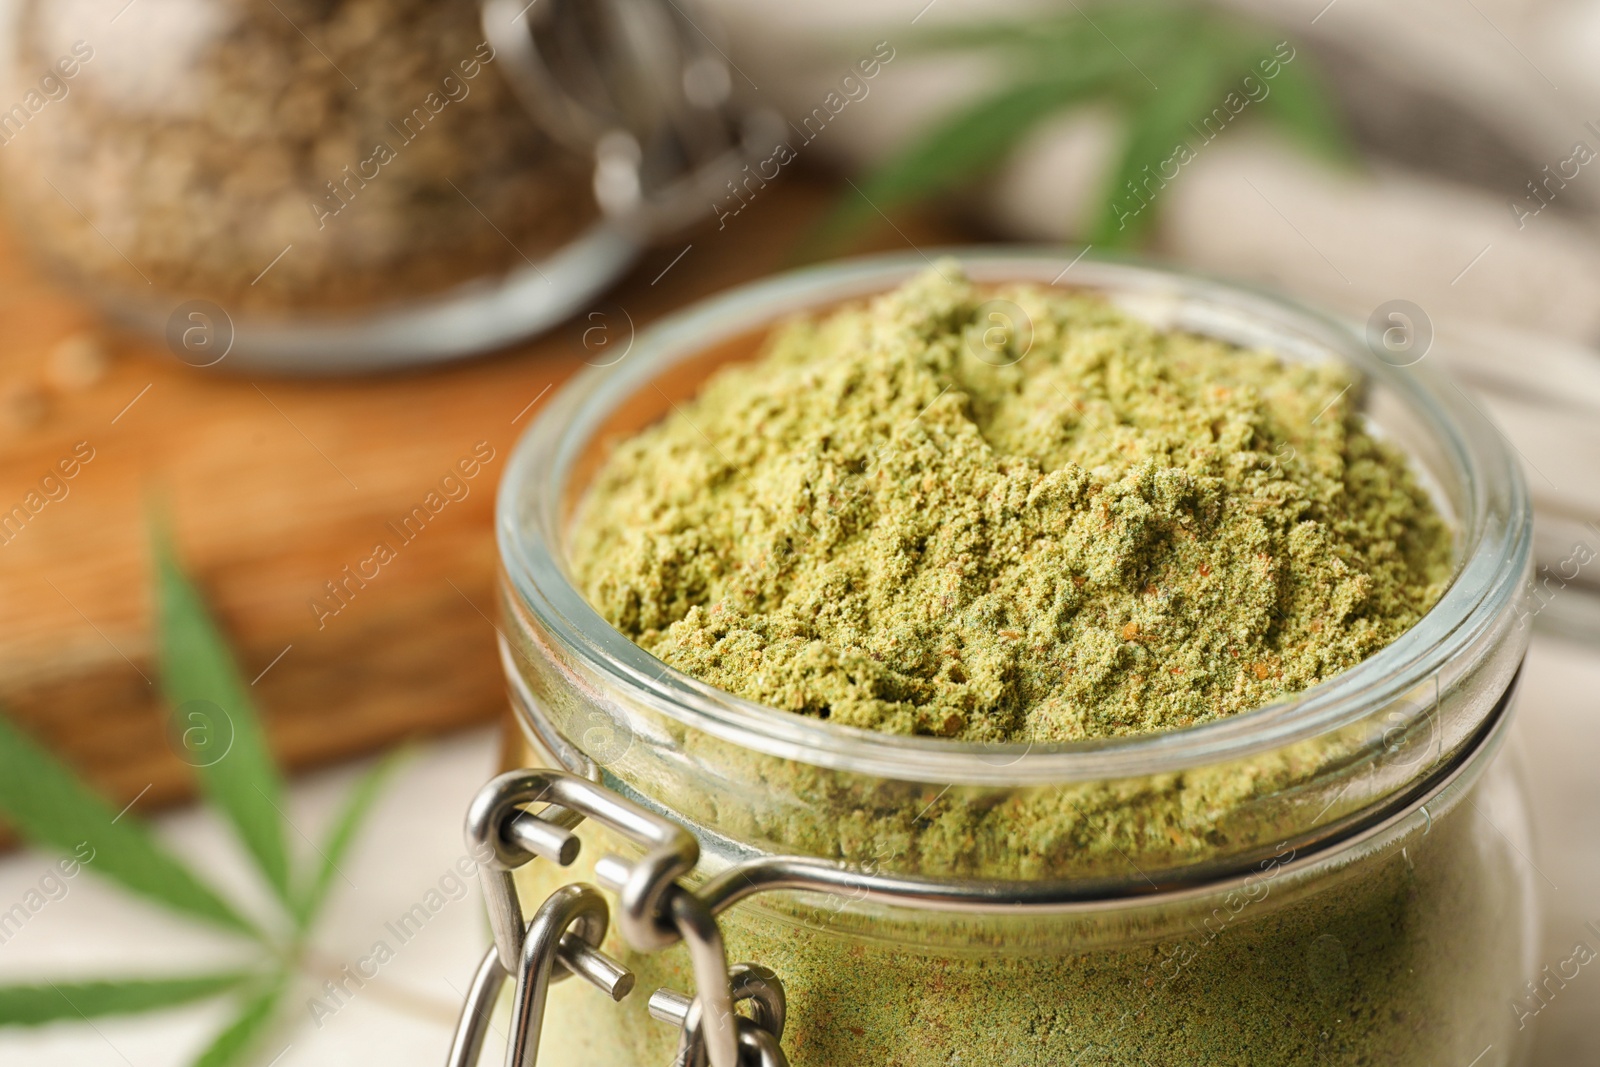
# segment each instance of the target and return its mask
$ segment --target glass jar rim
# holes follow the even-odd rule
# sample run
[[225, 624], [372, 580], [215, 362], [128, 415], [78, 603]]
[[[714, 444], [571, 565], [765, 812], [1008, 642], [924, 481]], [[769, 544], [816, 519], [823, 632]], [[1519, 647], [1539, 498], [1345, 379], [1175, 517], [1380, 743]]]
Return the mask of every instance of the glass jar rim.
[[[1339, 729], [1419, 686], [1472, 644], [1514, 600], [1531, 546], [1531, 514], [1521, 470], [1494, 425], [1450, 380], [1421, 365], [1398, 367], [1374, 356], [1351, 325], [1255, 287], [1131, 259], [1066, 255], [1059, 248], [984, 246], [860, 257], [796, 270], [730, 289], [663, 318], [636, 339], [625, 356], [577, 374], [548, 401], [515, 447], [499, 488], [495, 521], [500, 555], [511, 593], [566, 652], [645, 706], [694, 729], [767, 755], [857, 773], [961, 785], [1005, 785], [1063, 783], [1178, 772], [1274, 749]], [[1205, 300], [1204, 320], [1184, 319], [1171, 327], [1231, 339], [1277, 330], [1268, 350], [1341, 360], [1392, 390], [1424, 424], [1461, 483], [1463, 504], [1455, 518], [1457, 561], [1452, 579], [1438, 602], [1416, 625], [1368, 659], [1318, 684], [1248, 712], [1177, 730], [1071, 742], [994, 744], [879, 733], [771, 708], [705, 684], [666, 665], [607, 623], [572, 583], [561, 560], [566, 480], [607, 416], [671, 365], [784, 318], [880, 293], [924, 269], [938, 257], [951, 257], [979, 284], [1032, 283], [1147, 301]]]

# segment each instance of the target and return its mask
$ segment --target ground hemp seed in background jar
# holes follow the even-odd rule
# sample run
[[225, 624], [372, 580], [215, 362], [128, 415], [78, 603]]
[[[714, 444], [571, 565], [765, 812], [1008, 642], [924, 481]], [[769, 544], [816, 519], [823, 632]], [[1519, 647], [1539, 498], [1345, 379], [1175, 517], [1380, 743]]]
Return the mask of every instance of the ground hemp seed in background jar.
[[[1522, 786], [1500, 751], [1527, 633], [1515, 621], [1531, 548], [1527, 498], [1514, 459], [1472, 406], [1425, 371], [1384, 364], [1345, 326], [1266, 296], [1170, 271], [1008, 250], [980, 250], [930, 269], [919, 255], [836, 263], [744, 287], [657, 324], [623, 364], [580, 375], [529, 429], [508, 466], [498, 509], [507, 619], [504, 659], [522, 739], [469, 814], [469, 839], [496, 849], [484, 883], [496, 935], [462, 1024], [523, 961], [545, 958], [507, 914], [571, 924], [612, 963], [557, 955], [588, 978], [550, 990], [549, 1027], [519, 1008], [510, 1031], [556, 1063], [670, 1063], [675, 1047], [740, 1065], [1228, 1065], [1520, 1063], [1529, 1033], [1518, 1013], [1537, 922]], [[736, 1028], [744, 1058], [706, 1021], [724, 995], [756, 1006]], [[621, 999], [611, 963], [652, 996]], [[546, 994], [522, 979], [515, 1005]]]
[[[18, 7], [0, 117], [0, 172], [15, 223], [52, 267], [113, 313], [159, 334], [179, 307], [198, 307], [202, 323], [237, 335], [232, 365], [259, 357], [263, 366], [314, 371], [408, 362], [482, 350], [561, 320], [616, 277], [638, 250], [640, 235], [603, 218], [593, 190], [593, 154], [550, 135], [518, 92], [473, 0], [25, 0]], [[499, 39], [529, 37], [526, 14]]]

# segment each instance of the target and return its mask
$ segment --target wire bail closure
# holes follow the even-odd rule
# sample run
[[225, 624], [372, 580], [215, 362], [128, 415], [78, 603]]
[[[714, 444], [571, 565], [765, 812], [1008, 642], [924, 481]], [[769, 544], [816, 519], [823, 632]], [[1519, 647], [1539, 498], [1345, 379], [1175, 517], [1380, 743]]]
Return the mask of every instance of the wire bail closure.
[[[753, 964], [735, 964], [729, 971], [732, 997], [735, 1003], [749, 1001], [754, 1009], [752, 1018], [736, 1017], [740, 1050], [762, 1067], [787, 1063], [778, 1044], [784, 1031], [787, 1005], [783, 986], [771, 970]], [[702, 1030], [700, 1002], [666, 989], [660, 989], [651, 996], [647, 1010], [657, 1020], [679, 1026], [682, 1032], [675, 1067], [705, 1067], [706, 1057]]]
[[734, 66], [721, 45], [719, 29], [710, 14], [680, 0], [481, 0], [481, 25], [516, 94], [545, 131], [571, 149], [593, 156], [593, 193], [606, 216], [650, 239], [686, 228], [726, 194], [726, 186], [786, 135], [784, 123], [775, 111], [740, 100], [734, 85]]
[[[619, 1002], [633, 990], [634, 975], [599, 949], [610, 921], [608, 903], [595, 887], [579, 883], [557, 889], [526, 924], [511, 872], [538, 857], [566, 866], [578, 858], [580, 842], [571, 829], [588, 817], [645, 848], [644, 856], [633, 862], [609, 854], [596, 862], [596, 879], [619, 895], [618, 929], [636, 952], [658, 951], [682, 941], [688, 950], [698, 994], [694, 999], [663, 989], [651, 998], [651, 1015], [682, 1027], [679, 1061], [685, 1067], [788, 1067], [779, 1043], [787, 1009], [781, 983], [770, 970], [745, 964], [729, 969], [720, 930], [710, 906], [677, 881], [699, 862], [699, 844], [683, 827], [645, 810], [597, 784], [561, 770], [535, 769], [510, 772], [493, 779], [474, 797], [466, 819], [467, 846], [480, 861], [480, 877], [494, 941], [475, 975], [447, 1062], [450, 1067], [472, 1067], [481, 1052], [491, 1008], [507, 976], [517, 975], [506, 1067], [535, 1067], [549, 985], [575, 973]], [[735, 1000], [750, 1000], [754, 1008], [753, 1019], [735, 1015]], [[549, 805], [536, 814], [527, 805]]]

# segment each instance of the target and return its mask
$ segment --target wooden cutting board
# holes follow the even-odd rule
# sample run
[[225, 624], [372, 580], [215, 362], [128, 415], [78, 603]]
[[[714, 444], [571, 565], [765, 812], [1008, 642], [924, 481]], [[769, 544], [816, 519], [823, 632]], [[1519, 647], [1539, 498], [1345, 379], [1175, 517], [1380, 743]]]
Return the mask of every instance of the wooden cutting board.
[[[581, 363], [580, 326], [572, 324], [503, 354], [426, 371], [336, 380], [279, 379], [189, 368], [157, 342], [108, 330], [85, 304], [43, 277], [10, 235], [0, 231], [0, 511], [44, 502], [0, 548], [0, 707], [121, 803], [146, 810], [190, 797], [193, 775], [169, 745], [153, 679], [148, 521], [153, 500], [169, 514], [179, 549], [234, 642], [279, 758], [294, 769], [366, 753], [405, 738], [492, 720], [505, 705], [495, 646], [493, 496], [509, 451], [538, 408]], [[605, 301], [622, 305], [639, 325], [714, 291], [790, 266], [797, 248], [831, 204], [835, 189], [798, 173], [771, 187], [721, 229], [711, 225], [653, 253]], [[403, 546], [391, 527], [412, 512], [464, 458], [481, 469]], [[358, 585], [345, 578], [383, 540], [399, 547], [377, 577]], [[918, 227], [909, 239], [886, 228], [875, 247], [948, 242], [952, 235]], [[343, 604], [328, 595], [330, 581], [345, 590]]]

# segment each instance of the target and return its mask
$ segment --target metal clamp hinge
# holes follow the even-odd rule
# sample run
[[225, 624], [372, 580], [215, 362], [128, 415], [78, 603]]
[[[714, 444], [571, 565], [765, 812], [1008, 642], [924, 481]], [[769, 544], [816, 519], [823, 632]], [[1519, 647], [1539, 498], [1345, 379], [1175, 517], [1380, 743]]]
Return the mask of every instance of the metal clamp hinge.
[[[596, 887], [579, 883], [558, 888], [526, 922], [511, 873], [537, 857], [565, 866], [577, 859], [580, 841], [571, 830], [587, 817], [646, 849], [634, 862], [609, 854], [595, 863], [596, 879], [619, 896], [617, 922], [623, 941], [637, 952], [658, 951], [681, 941], [687, 948], [698, 994], [692, 997], [663, 988], [650, 997], [650, 1015], [681, 1028], [676, 1067], [788, 1067], [780, 1045], [787, 1009], [781, 981], [768, 969], [749, 964], [728, 965], [720, 930], [711, 907], [680, 881], [699, 862], [699, 844], [682, 826], [645, 810], [589, 780], [556, 770], [537, 769], [504, 773], [480, 790], [469, 809], [466, 824], [467, 845], [477, 858], [494, 942], [478, 969], [469, 990], [447, 1062], [448, 1067], [472, 1067], [480, 1057], [492, 1010], [507, 977], [516, 976], [506, 1067], [535, 1067], [549, 986], [575, 974], [619, 1002], [635, 987], [634, 974], [599, 949], [611, 921], [610, 906]], [[738, 1015], [735, 1004], [749, 1002], [751, 1016]], [[526, 810], [536, 804], [549, 805], [537, 813]]]

